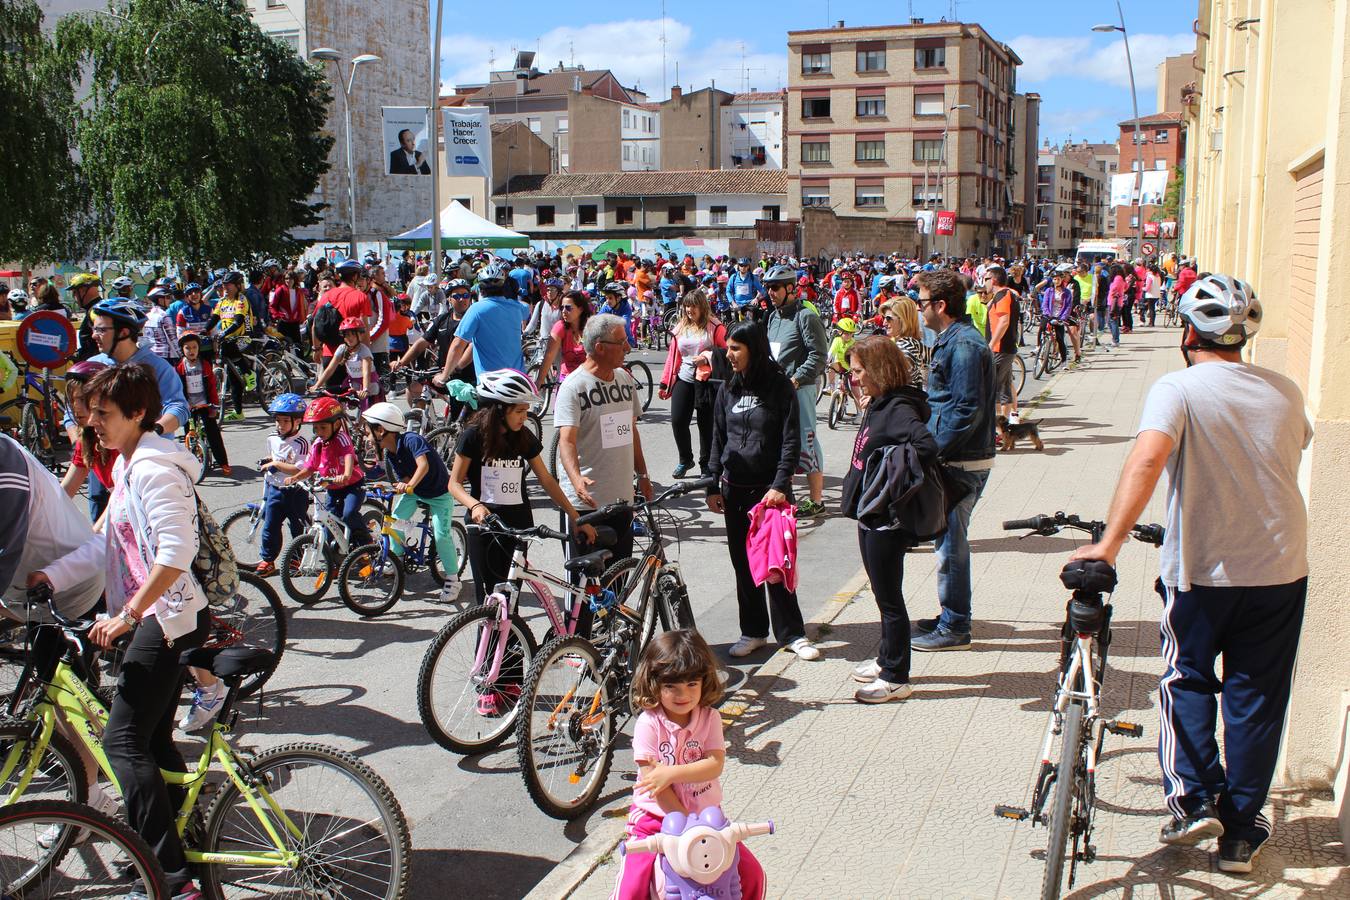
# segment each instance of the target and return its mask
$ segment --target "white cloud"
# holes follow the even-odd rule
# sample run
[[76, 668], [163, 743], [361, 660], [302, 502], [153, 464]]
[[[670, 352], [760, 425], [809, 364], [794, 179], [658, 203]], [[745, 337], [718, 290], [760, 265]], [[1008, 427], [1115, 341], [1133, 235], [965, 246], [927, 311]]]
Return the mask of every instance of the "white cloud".
[[[625, 86], [640, 88], [654, 100], [661, 100], [663, 80], [662, 65], [661, 19], [593, 23], [584, 27], [560, 26], [531, 41], [522, 41], [519, 35], [496, 36], [458, 32], [442, 37], [443, 86], [486, 82], [489, 71], [509, 68], [516, 50], [536, 52], [535, 66], [544, 72], [560, 63], [584, 65], [588, 69], [611, 69]], [[748, 81], [742, 78], [741, 46], [736, 40], [699, 40], [691, 26], [669, 17], [665, 21], [665, 85], [678, 83], [697, 89], [715, 81], [722, 89], [737, 91], [743, 86], [766, 90], [776, 89], [785, 83], [786, 54], [747, 52], [744, 62]]]
[[[1019, 85], [1032, 85], [1058, 78], [1086, 79], [1129, 89], [1129, 74], [1123, 42], [1114, 34], [1104, 41], [1087, 36], [1059, 37], [1019, 36], [1008, 42], [1024, 61], [1018, 72]], [[1130, 48], [1140, 98], [1146, 98], [1156, 87], [1158, 64], [1166, 57], [1193, 51], [1195, 47], [1195, 35], [1190, 33], [1170, 34], [1130, 34]]]

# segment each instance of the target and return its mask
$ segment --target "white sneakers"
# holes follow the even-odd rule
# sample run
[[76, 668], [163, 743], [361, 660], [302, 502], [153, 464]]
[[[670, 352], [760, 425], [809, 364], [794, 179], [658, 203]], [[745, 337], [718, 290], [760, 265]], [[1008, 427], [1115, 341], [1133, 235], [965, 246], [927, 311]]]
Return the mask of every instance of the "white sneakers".
[[789, 644], [787, 649], [794, 653], [801, 659], [811, 661], [819, 659], [821, 654], [819, 650], [807, 637], [802, 637], [793, 641]]
[[[120, 801], [107, 792], [101, 784], [96, 783], [89, 790], [86, 804], [111, 817], [116, 818], [121, 806]], [[63, 826], [53, 824], [45, 829], [37, 838], [37, 844], [45, 850], [50, 850], [60, 840]], [[89, 832], [81, 829], [71, 842], [72, 846], [82, 843], [88, 838]]]
[[897, 684], [878, 678], [855, 692], [855, 700], [863, 703], [874, 704], [879, 704], [894, 700], [903, 700], [912, 695], [912, 686], [907, 683]]
[[730, 656], [739, 658], [748, 656], [758, 650], [767, 645], [768, 641], [764, 638], [751, 637], [742, 635], [728, 651]]
[[228, 688], [223, 681], [217, 681], [213, 686], [199, 687], [194, 690], [190, 710], [179, 722], [179, 729], [190, 732], [199, 730], [213, 721], [219, 713]]
[[461, 592], [463, 585], [457, 575], [450, 575], [444, 582], [439, 595], [439, 602], [447, 604], [455, 602], [458, 598]]
[[853, 680], [865, 684], [869, 684], [880, 677], [881, 667], [874, 659], [866, 662], [854, 668], [852, 675]]

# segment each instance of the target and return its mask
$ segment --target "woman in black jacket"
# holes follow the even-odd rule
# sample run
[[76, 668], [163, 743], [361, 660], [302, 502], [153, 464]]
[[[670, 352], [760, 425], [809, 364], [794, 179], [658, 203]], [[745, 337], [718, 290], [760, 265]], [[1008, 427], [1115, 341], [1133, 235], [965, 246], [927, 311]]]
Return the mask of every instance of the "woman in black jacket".
[[[904, 358], [894, 342], [883, 336], [873, 336], [853, 344], [847, 355], [853, 379], [866, 395], [867, 405], [843, 487], [842, 504], [845, 516], [856, 519], [865, 466], [873, 453], [888, 446], [911, 443], [924, 465], [937, 459], [937, 445], [926, 425], [931, 410], [923, 392], [909, 384]], [[881, 617], [881, 639], [877, 657], [855, 668], [853, 678], [865, 685], [855, 692], [855, 699], [868, 704], [906, 699], [912, 693], [909, 681], [910, 657], [910, 623], [902, 591], [904, 557], [911, 544], [900, 531], [884, 528], [870, 528], [858, 523], [859, 547]]]
[[718, 480], [708, 496], [709, 510], [725, 515], [727, 545], [736, 575], [741, 637], [728, 651], [732, 657], [743, 657], [766, 645], [771, 620], [776, 641], [804, 659], [818, 659], [819, 651], [807, 637], [797, 595], [780, 582], [757, 586], [751, 573], [746, 546], [750, 510], [760, 502], [771, 507], [785, 507], [791, 503], [791, 485], [799, 450], [797, 396], [790, 381], [772, 359], [764, 326], [745, 321], [730, 330], [725, 353], [733, 374], [721, 387], [716, 398], [709, 474]]

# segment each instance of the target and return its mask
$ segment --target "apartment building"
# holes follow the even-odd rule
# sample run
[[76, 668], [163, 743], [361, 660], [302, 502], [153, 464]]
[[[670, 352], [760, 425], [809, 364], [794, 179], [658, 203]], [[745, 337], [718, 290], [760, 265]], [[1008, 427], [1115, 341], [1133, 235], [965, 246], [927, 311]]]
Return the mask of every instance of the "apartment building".
[[1116, 236], [1116, 218], [1109, 207], [1109, 187], [1111, 177], [1119, 172], [1119, 143], [1079, 141], [1081, 142], [1066, 142], [1051, 151], [1081, 162], [1094, 166], [1105, 178], [1108, 189], [1108, 194], [1093, 225], [1095, 229], [1093, 236], [1112, 238]]
[[1034, 234], [1038, 216], [1036, 201], [1037, 197], [1040, 94], [1014, 94], [1012, 98], [1011, 125], [1013, 134], [1010, 163], [1014, 174], [1011, 183], [1010, 220], [1009, 230], [1012, 236], [1007, 247], [1010, 255], [1019, 256], [1028, 249], [1027, 234]]
[[720, 125], [721, 135], [719, 161], [719, 168], [755, 168], [784, 169], [784, 135], [786, 91], [760, 92], [732, 93], [720, 108]]
[[1036, 243], [1054, 255], [1072, 255], [1082, 240], [1101, 236], [1100, 229], [1104, 207], [1109, 197], [1108, 180], [1091, 162], [1086, 162], [1077, 156], [1056, 152], [1057, 148], [1050, 148], [1039, 153], [1036, 195]]
[[1018, 137], [1012, 111], [1018, 55], [975, 23], [926, 23], [916, 18], [907, 25], [848, 27], [841, 21], [835, 28], [794, 31], [788, 34], [789, 78], [786, 134], [791, 212], [795, 216], [803, 206], [831, 207], [838, 215], [913, 221], [915, 212], [928, 206], [956, 211], [956, 234], [942, 243], [953, 253], [1007, 251], [1012, 240], [1013, 143]]
[[1187, 88], [1194, 85], [1198, 74], [1195, 68], [1195, 53], [1187, 53], [1167, 57], [1157, 64], [1156, 111], [1161, 112], [1182, 113], [1187, 105], [1184, 96]]
[[[1195, 28], [1198, 37], [1195, 103], [1188, 107], [1183, 252], [1198, 259], [1201, 270], [1228, 273], [1249, 281], [1264, 305], [1261, 332], [1244, 353], [1251, 361], [1287, 375], [1301, 388], [1314, 435], [1300, 470], [1300, 485], [1308, 507], [1308, 593], [1277, 781], [1283, 787], [1333, 788], [1333, 810], [1314, 846], [1333, 848], [1339, 826], [1342, 852], [1327, 852], [1324, 885], [1345, 884], [1344, 871], [1333, 866], [1350, 844], [1350, 674], [1345, 651], [1350, 624], [1345, 585], [1350, 582], [1350, 556], [1344, 538], [1350, 486], [1345, 470], [1350, 451], [1350, 326], [1345, 290], [1349, 282], [1350, 192], [1350, 5], [1345, 3], [1263, 2], [1256, 0], [1201, 0]], [[1302, 799], [1286, 790], [1275, 804], [1299, 805]], [[1312, 870], [1299, 875], [1313, 893]]]
[[[1133, 171], [1141, 158], [1143, 170], [1166, 169], [1169, 173], [1169, 184], [1184, 163], [1186, 136], [1180, 113], [1163, 112], [1139, 118], [1139, 137], [1136, 144], [1135, 120], [1131, 119], [1120, 123], [1118, 171], [1126, 173]], [[1115, 208], [1113, 215], [1117, 232], [1120, 236], [1131, 237], [1136, 234], [1140, 218], [1146, 223], [1154, 221], [1161, 212], [1161, 205], [1147, 205], [1140, 207], [1123, 205]]]

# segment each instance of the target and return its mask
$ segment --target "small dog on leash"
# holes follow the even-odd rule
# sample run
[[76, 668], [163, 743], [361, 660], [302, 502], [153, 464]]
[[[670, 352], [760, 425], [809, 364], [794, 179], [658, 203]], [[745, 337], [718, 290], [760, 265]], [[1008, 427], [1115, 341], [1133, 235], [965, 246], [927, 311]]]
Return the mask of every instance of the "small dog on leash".
[[1029, 440], [1037, 451], [1043, 451], [1043, 443], [1039, 435], [1038, 422], [1034, 421], [1022, 421], [1011, 424], [1006, 416], [998, 416], [996, 420], [1002, 450], [1007, 451], [1014, 450], [1019, 440]]

